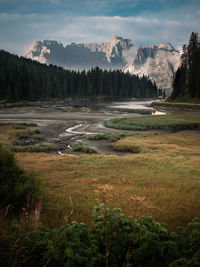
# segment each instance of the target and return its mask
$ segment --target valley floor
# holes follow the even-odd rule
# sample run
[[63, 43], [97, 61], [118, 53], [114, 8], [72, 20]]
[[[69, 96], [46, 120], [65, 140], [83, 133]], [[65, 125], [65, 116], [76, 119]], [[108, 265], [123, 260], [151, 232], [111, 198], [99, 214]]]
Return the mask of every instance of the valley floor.
[[[182, 131], [158, 130], [146, 131], [139, 134], [123, 138], [113, 143], [104, 140], [96, 141], [87, 139], [91, 133], [120, 133], [128, 131], [106, 128], [103, 123], [107, 120], [120, 117], [127, 118], [141, 115], [117, 111], [112, 112], [103, 108], [98, 110], [76, 109], [66, 110], [61, 107], [52, 108], [46, 107], [21, 107], [21, 108], [0, 109], [0, 122], [35, 122], [48, 141], [56, 143], [61, 153], [46, 154], [42, 153], [16, 153], [18, 161], [26, 170], [35, 172], [43, 182], [44, 196], [44, 205], [41, 219], [44, 224], [51, 227], [60, 226], [67, 222], [78, 221], [83, 221], [90, 224], [91, 220], [90, 214], [93, 206], [103, 202], [107, 203], [111, 207], [120, 207], [125, 214], [135, 216], [148, 215], [152, 216], [157, 220], [166, 222], [171, 230], [180, 225], [185, 225], [195, 217], [200, 217], [200, 202], [199, 198], [200, 182], [200, 130]], [[91, 155], [75, 155], [70, 148], [71, 143], [78, 140], [83, 141], [94, 147], [101, 154]], [[4, 135], [0, 133], [2, 141], [9, 142]], [[113, 148], [119, 150], [113, 155]], [[140, 153], [133, 153], [136, 147]], [[74, 125], [79, 125], [79, 127], [71, 129]]]

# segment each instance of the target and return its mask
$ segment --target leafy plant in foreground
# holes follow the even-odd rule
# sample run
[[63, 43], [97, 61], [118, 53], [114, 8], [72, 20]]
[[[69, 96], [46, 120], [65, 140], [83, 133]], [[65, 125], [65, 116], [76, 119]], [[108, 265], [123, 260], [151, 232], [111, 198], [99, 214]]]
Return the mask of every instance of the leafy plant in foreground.
[[26, 201], [28, 196], [30, 197], [33, 204], [38, 201], [38, 197], [40, 192], [39, 188], [39, 184], [34, 175], [26, 173], [22, 168], [17, 165], [16, 159], [13, 153], [4, 149], [0, 145], [0, 200], [1, 198], [0, 205], [0, 209], [4, 209], [9, 206], [12, 206], [12, 211], [18, 213], [23, 205]]
[[88, 228], [86, 224], [82, 223], [74, 222], [70, 226], [69, 224], [60, 229], [49, 229], [41, 228], [34, 232], [29, 230], [22, 232], [20, 227], [13, 227], [7, 236], [7, 244], [0, 233], [0, 244], [4, 243], [7, 248], [8, 257], [4, 257], [4, 266], [10, 266], [5, 263], [7, 258], [12, 262], [15, 261], [15, 266], [61, 266], [72, 266], [77, 267], [82, 266], [87, 267], [116, 266], [129, 267], [133, 266], [140, 267], [176, 267], [180, 266], [191, 267], [198, 267], [200, 260], [200, 222], [196, 219], [192, 221], [188, 228], [179, 228], [177, 232], [170, 232], [165, 226], [148, 216], [143, 216], [137, 219], [130, 217], [127, 218], [119, 209], [110, 210], [104, 203], [94, 207], [92, 216], [94, 220], [94, 227]]

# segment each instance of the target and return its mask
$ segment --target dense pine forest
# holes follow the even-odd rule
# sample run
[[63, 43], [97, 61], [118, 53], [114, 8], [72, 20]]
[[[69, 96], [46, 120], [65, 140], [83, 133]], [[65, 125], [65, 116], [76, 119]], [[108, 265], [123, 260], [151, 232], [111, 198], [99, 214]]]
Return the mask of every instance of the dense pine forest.
[[128, 73], [124, 73], [120, 70], [102, 70], [97, 67], [88, 71], [78, 71], [66, 70], [61, 67], [50, 65], [49, 66], [27, 59], [14, 55], [2, 50], [0, 52], [0, 99], [3, 100], [13, 101], [26, 100], [34, 100], [50, 98], [81, 97], [92, 97], [119, 98], [140, 97], [144, 98], [157, 96], [157, 88], [155, 84], [146, 77], [139, 78], [139, 77]]
[[175, 76], [173, 84], [173, 90], [172, 94], [170, 98], [172, 100], [180, 99], [186, 97], [187, 99], [192, 98], [200, 98], [200, 41], [198, 35], [198, 33], [192, 32], [188, 45], [183, 45], [183, 53], [181, 59], [181, 64], [176, 73]]

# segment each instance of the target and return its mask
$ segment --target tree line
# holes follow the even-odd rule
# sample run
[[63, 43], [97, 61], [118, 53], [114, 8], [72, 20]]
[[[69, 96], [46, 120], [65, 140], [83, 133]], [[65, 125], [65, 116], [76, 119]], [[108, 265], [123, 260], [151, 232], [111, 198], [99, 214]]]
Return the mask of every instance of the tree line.
[[34, 100], [50, 98], [81, 97], [94, 97], [117, 98], [121, 98], [140, 97], [144, 98], [157, 96], [157, 88], [155, 82], [152, 82], [149, 78], [144, 76], [140, 78], [138, 76], [128, 73], [124, 73], [120, 70], [102, 70], [97, 67], [87, 71], [80, 71], [66, 70], [61, 67], [43, 64], [11, 54], [2, 50], [0, 52], [0, 99], [3, 100], [15, 101], [24, 100]]
[[186, 44], [183, 45], [180, 67], [178, 69], [175, 75], [173, 83], [173, 90], [172, 94], [170, 98], [174, 100], [181, 97], [187, 96], [190, 98], [200, 98], [200, 40], [198, 36], [198, 33], [194, 32], [193, 31], [189, 39], [189, 43], [186, 47]]

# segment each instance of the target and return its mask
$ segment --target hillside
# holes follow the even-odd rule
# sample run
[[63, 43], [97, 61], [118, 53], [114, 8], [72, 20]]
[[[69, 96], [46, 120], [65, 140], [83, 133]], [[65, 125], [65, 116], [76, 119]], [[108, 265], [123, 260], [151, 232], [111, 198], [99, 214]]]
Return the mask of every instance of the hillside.
[[33, 100], [50, 98], [77, 97], [97, 97], [110, 98], [153, 97], [157, 96], [157, 87], [149, 78], [145, 77], [140, 78], [127, 72], [126, 74], [119, 70], [108, 71], [106, 70], [102, 70], [97, 67], [86, 72], [85, 70], [79, 72], [64, 69], [56, 66], [43, 64], [21, 57], [16, 56], [2, 50], [0, 52], [0, 99], [16, 101], [21, 100]]

